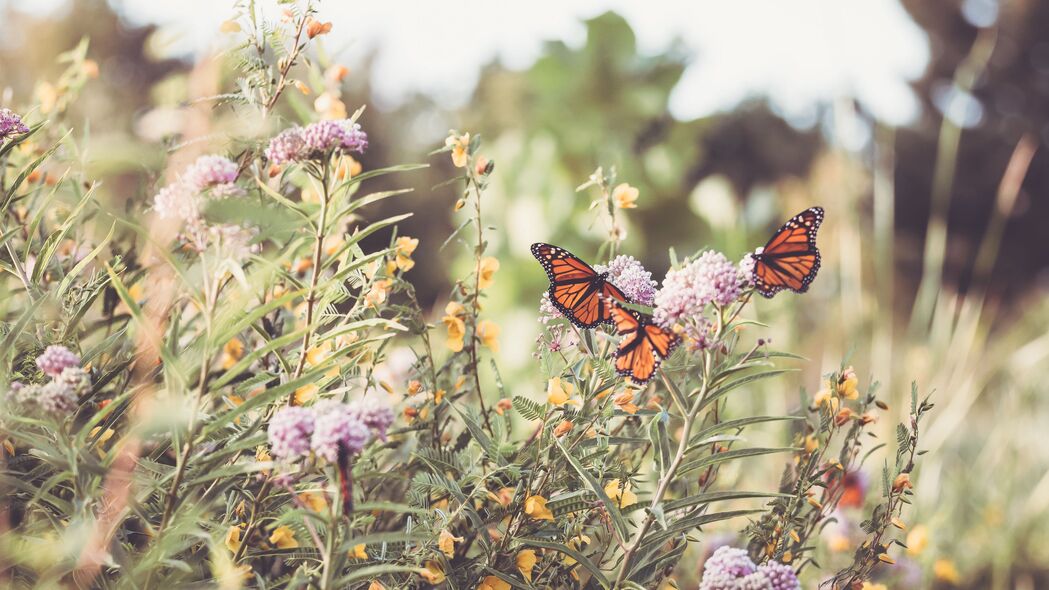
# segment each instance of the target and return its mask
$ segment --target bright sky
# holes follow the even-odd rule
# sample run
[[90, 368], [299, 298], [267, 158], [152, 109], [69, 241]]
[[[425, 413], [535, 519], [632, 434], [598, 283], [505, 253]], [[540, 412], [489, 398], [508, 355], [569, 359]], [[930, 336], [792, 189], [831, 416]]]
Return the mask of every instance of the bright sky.
[[[544, 40], [559, 39], [573, 45], [583, 44], [585, 31], [581, 21], [611, 9], [623, 14], [635, 29], [641, 52], [660, 53], [679, 37], [694, 59], [672, 98], [671, 110], [676, 117], [687, 119], [730, 108], [746, 97], [768, 95], [777, 109], [791, 117], [808, 118], [817, 104], [853, 95], [882, 120], [900, 125], [914, 119], [919, 105], [906, 82], [921, 75], [929, 59], [928, 41], [896, 0], [531, 0], [527, 2], [479, 0], [383, 0], [376, 2], [329, 0], [320, 3], [320, 18], [336, 25], [325, 43], [350, 65], [374, 49], [380, 50], [373, 83], [380, 101], [389, 105], [418, 90], [451, 105], [467, 100], [481, 66], [497, 56], [512, 67], [526, 67], [539, 54]], [[219, 42], [218, 26], [231, 15], [232, 0], [111, 0], [131, 21], [160, 23], [180, 51], [202, 51]], [[259, 0], [272, 19], [280, 16], [272, 0]], [[51, 5], [62, 0], [33, 0]]]

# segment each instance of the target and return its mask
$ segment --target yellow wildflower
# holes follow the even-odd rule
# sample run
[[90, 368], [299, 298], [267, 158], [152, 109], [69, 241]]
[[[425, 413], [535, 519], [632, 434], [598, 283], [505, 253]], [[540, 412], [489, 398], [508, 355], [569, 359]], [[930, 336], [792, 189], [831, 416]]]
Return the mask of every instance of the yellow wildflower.
[[888, 590], [887, 586], [883, 584], [875, 584], [864, 580], [861, 590]]
[[235, 365], [243, 357], [244, 351], [244, 344], [239, 338], [233, 338], [224, 345], [221, 365], [223, 369], [229, 369]]
[[367, 559], [368, 557], [365, 544], [355, 544], [349, 553], [349, 556], [356, 559]]
[[604, 487], [605, 494], [621, 508], [635, 504], [638, 500], [636, 494], [631, 491], [629, 482], [623, 483], [618, 479], [612, 479]]
[[301, 406], [315, 399], [319, 390], [318, 386], [314, 384], [306, 384], [296, 389], [293, 399], [293, 405]]
[[392, 284], [390, 280], [382, 279], [374, 282], [371, 288], [365, 297], [365, 301], [371, 306], [376, 307], [385, 302], [387, 299], [390, 288]]
[[417, 238], [413, 238], [406, 236], [397, 237], [395, 244], [396, 265], [402, 272], [406, 272], [414, 267], [415, 263], [411, 257], [418, 245], [419, 241]]
[[956, 585], [961, 581], [961, 577], [954, 562], [948, 559], [939, 559], [934, 562], [933, 569], [934, 577], [938, 580], [948, 583], [952, 585]]
[[514, 488], [506, 487], [500, 489], [497, 493], [488, 492], [488, 497], [498, 503], [505, 508], [509, 506], [513, 499], [515, 492]]
[[308, 85], [303, 82], [299, 80], [295, 80], [293, 83], [294, 87], [302, 94], [305, 96], [312, 94], [312, 91]]
[[858, 381], [854, 368], [850, 366], [843, 371], [837, 382], [837, 391], [840, 396], [846, 399], [855, 399], [860, 395], [857, 389]]
[[241, 536], [242, 530], [240, 525], [230, 526], [227, 532], [225, 539], [225, 545], [230, 552], [235, 553], [238, 551], [242, 543]]
[[359, 175], [363, 169], [362, 164], [352, 157], [353, 156], [345, 155], [340, 157], [336, 169], [336, 178], [340, 180], [345, 180]]
[[898, 492], [913, 487], [912, 483], [911, 483], [909, 474], [905, 473], [902, 473], [896, 477], [893, 482], [893, 490]]
[[498, 352], [499, 348], [498, 336], [499, 336], [501, 329], [496, 323], [490, 320], [481, 320], [477, 326], [477, 334], [483, 344], [494, 352]]
[[479, 261], [477, 269], [478, 277], [478, 288], [483, 290], [491, 287], [494, 283], [494, 274], [500, 269], [500, 262], [494, 257], [489, 256], [483, 258]]
[[454, 166], [462, 168], [466, 166], [468, 162], [470, 139], [470, 134], [466, 133], [460, 136], [456, 136], [453, 132], [445, 141], [445, 145], [451, 148], [451, 155]]
[[553, 433], [555, 437], [560, 437], [566, 434], [571, 431], [574, 425], [571, 421], [563, 420], [558, 426], [554, 428]]
[[322, 22], [310, 17], [306, 20], [306, 27], [305, 25], [306, 32], [309, 38], [312, 39], [318, 36], [327, 34], [331, 31], [333, 26], [331, 22]]
[[805, 437], [804, 442], [804, 449], [807, 454], [810, 454], [818, 450], [819, 446], [819, 441], [814, 435], [810, 434]]
[[548, 403], [557, 406], [565, 404], [571, 396], [574, 390], [574, 385], [559, 378], [555, 377], [548, 380], [547, 399]]
[[484, 578], [476, 590], [511, 590], [511, 585], [496, 576], [490, 575]]
[[281, 549], [290, 549], [300, 547], [294, 536], [294, 534], [291, 528], [287, 526], [280, 526], [274, 530], [269, 538], [270, 543]]
[[525, 501], [525, 513], [534, 519], [539, 520], [554, 520], [553, 514], [546, 506], [548, 499], [538, 495], [529, 496]]
[[920, 524], [913, 527], [906, 537], [907, 553], [913, 556], [920, 555], [927, 547], [929, 542], [928, 533], [928, 528], [924, 525]]
[[444, 554], [450, 558], [454, 556], [455, 552], [455, 543], [465, 540], [461, 537], [456, 537], [446, 529], [445, 529], [440, 532], [438, 543], [438, 547]]
[[441, 319], [447, 329], [448, 333], [446, 344], [451, 351], [458, 352], [464, 348], [465, 323], [461, 316], [465, 313], [465, 308], [458, 302], [453, 301], [448, 303], [445, 309], [446, 315]]
[[386, 590], [386, 587], [384, 585], [377, 581], [373, 580], [370, 584], [367, 590]]
[[[570, 548], [576, 551], [580, 551], [583, 546], [591, 543], [591, 539], [588, 535], [580, 534], [568, 541], [566, 545]], [[566, 554], [562, 556], [562, 560], [568, 567], [573, 565], [578, 562], [572, 557]]]
[[[98, 437], [95, 439], [96, 451], [100, 457], [104, 457], [106, 453], [104, 449], [106, 442], [111, 439], [115, 432], [112, 428], [108, 428], [100, 433], [101, 427], [95, 426], [90, 432], [89, 437]], [[12, 456], [14, 455], [14, 448], [8, 440], [4, 440], [4, 446], [5, 450], [8, 450], [8, 454]]]
[[302, 492], [298, 497], [302, 503], [313, 511], [321, 513], [328, 511], [328, 504], [324, 494], [322, 493]]
[[324, 73], [325, 79], [333, 83], [341, 82], [350, 72], [349, 68], [344, 65], [339, 64], [335, 64], [326, 69]]
[[443, 569], [439, 563], [432, 561], [427, 561], [424, 568], [419, 571], [420, 576], [424, 578], [429, 584], [436, 585], [443, 583], [446, 577]]
[[628, 390], [614, 398], [613, 403], [621, 410], [632, 415], [638, 411], [638, 406], [633, 402], [634, 396], [633, 391]]
[[437, 389], [434, 393], [434, 405], [440, 405], [446, 393], [444, 389]]
[[531, 549], [526, 549], [519, 552], [518, 553], [515, 559], [516, 566], [524, 578], [531, 584], [532, 579], [532, 572], [538, 560], [537, 559], [535, 551]]
[[639, 196], [639, 190], [626, 183], [623, 183], [616, 186], [612, 192], [612, 199], [616, 207], [622, 209], [629, 209], [636, 208], [636, 202]]

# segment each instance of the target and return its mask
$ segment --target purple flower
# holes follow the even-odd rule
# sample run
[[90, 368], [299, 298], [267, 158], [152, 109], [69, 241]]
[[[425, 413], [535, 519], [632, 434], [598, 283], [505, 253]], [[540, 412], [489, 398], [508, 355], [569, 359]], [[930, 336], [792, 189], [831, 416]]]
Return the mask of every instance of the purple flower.
[[298, 407], [284, 407], [271, 418], [268, 430], [268, 436], [273, 455], [279, 459], [286, 460], [291, 460], [307, 455], [310, 449], [310, 438], [314, 431], [315, 420], [314, 413], [306, 408]]
[[360, 453], [371, 437], [371, 433], [368, 427], [353, 413], [348, 405], [332, 400], [326, 400], [314, 405], [315, 417], [315, 426], [311, 441], [311, 446], [315, 454], [332, 462], [336, 461], [340, 450], [353, 454]]
[[758, 570], [768, 581], [770, 590], [801, 590], [801, 585], [792, 568], [788, 565], [779, 562], [771, 561], [759, 566]]
[[61, 374], [55, 377], [53, 381], [61, 385], [74, 393], [78, 397], [88, 394], [91, 389], [91, 385], [90, 374], [84, 369], [78, 366], [72, 366], [64, 369]]
[[200, 192], [217, 185], [229, 185], [235, 182], [239, 172], [238, 164], [225, 157], [213, 154], [201, 156], [185, 171], [182, 177], [183, 182], [192, 192]]
[[781, 563], [771, 561], [760, 566], [756, 566], [745, 550], [726, 546], [718, 548], [705, 564], [700, 590], [800, 590], [801, 586], [791, 567]]
[[53, 415], [67, 414], [75, 410], [78, 404], [78, 397], [75, 391], [66, 385], [57, 380], [54, 380], [49, 383], [39, 388], [37, 391], [36, 401], [44, 411]]
[[40, 386], [32, 384], [26, 384], [16, 381], [10, 384], [8, 397], [17, 404], [28, 404], [34, 402], [39, 394]]
[[764, 249], [760, 247], [753, 253], [744, 254], [738, 265], [738, 269], [741, 281], [746, 284], [750, 284], [752, 282], [753, 272], [756, 261], [753, 254], [758, 254]]
[[29, 132], [29, 127], [24, 124], [20, 116], [9, 109], [5, 108], [0, 108], [0, 139], [5, 139], [11, 136]]
[[639, 261], [630, 256], [621, 255], [610, 261], [607, 266], [601, 265], [594, 266], [597, 272], [607, 272], [609, 281], [624, 292], [626, 296], [634, 302], [644, 305], [651, 305], [655, 297], [657, 283], [651, 279], [651, 272], [647, 271]]
[[341, 144], [341, 149], [345, 152], [355, 152], [363, 154], [369, 145], [367, 135], [358, 123], [350, 123], [347, 119], [343, 123], [346, 129], [344, 137]]
[[757, 572], [757, 568], [750, 558], [745, 550], [726, 546], [718, 548], [704, 564], [704, 570], [699, 590], [738, 590], [737, 582], [741, 579]]
[[46, 374], [52, 377], [56, 377], [62, 374], [65, 369], [72, 367], [78, 367], [81, 361], [80, 357], [71, 351], [67, 347], [60, 345], [49, 345], [42, 354], [37, 357], [36, 362], [37, 366]]
[[271, 163], [279, 165], [309, 159], [319, 159], [326, 158], [334, 152], [345, 154], [351, 152], [363, 153], [368, 145], [367, 135], [358, 124], [352, 123], [347, 119], [341, 120], [325, 120], [313, 123], [304, 128], [294, 127], [286, 130], [272, 139], [265, 153]]
[[709, 346], [710, 319], [706, 316], [707, 306], [713, 304], [724, 306], [736, 300], [742, 292], [743, 285], [738, 268], [721, 253], [713, 251], [707, 251], [694, 261], [679, 269], [668, 271], [662, 287], [655, 295], [654, 322], [666, 328], [680, 326], [695, 349]]
[[377, 437], [383, 441], [387, 441], [387, 432], [395, 418], [393, 410], [387, 405], [377, 400], [375, 396], [366, 398], [349, 404], [349, 412], [369, 428], [375, 431]]
[[544, 324], [547, 324], [551, 321], [562, 318], [565, 316], [556, 308], [550, 300], [549, 291], [544, 291], [540, 299], [539, 312], [539, 321]]
[[265, 156], [272, 164], [281, 165], [299, 160], [302, 153], [304, 144], [303, 135], [303, 128], [296, 126], [285, 130], [273, 138], [265, 151]]
[[175, 182], [161, 189], [153, 198], [153, 209], [162, 219], [177, 219], [186, 222], [191, 222], [200, 218], [201, 201], [199, 195], [192, 191], [187, 186], [180, 182]]

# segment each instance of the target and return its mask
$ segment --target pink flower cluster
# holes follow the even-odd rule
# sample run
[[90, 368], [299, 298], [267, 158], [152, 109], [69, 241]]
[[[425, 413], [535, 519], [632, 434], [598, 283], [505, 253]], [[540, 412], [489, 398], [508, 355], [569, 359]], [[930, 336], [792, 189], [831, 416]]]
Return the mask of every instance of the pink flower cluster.
[[307, 160], [325, 159], [333, 153], [346, 154], [352, 152], [363, 153], [368, 147], [367, 135], [358, 124], [352, 122], [348, 119], [341, 120], [325, 120], [309, 124], [305, 127], [293, 127], [285, 130], [272, 139], [265, 152], [266, 158], [273, 164], [280, 165]]
[[699, 590], [801, 590], [801, 585], [791, 567], [777, 562], [771, 562], [757, 566], [749, 557], [746, 550], [724, 546], [717, 549], [704, 565], [704, 570]]
[[657, 284], [652, 278], [651, 272], [647, 271], [638, 260], [630, 256], [620, 255], [606, 265], [595, 265], [595, 270], [600, 273], [608, 272], [607, 280], [620, 289], [632, 302], [644, 305], [651, 305], [655, 297]]
[[57, 416], [70, 413], [77, 409], [80, 397], [89, 393], [91, 389], [91, 382], [89, 373], [81, 367], [81, 358], [63, 345], [50, 345], [36, 358], [36, 365], [51, 380], [45, 384], [24, 384], [17, 381], [11, 384], [10, 395], [16, 403], [27, 406], [37, 406], [45, 412]]
[[317, 456], [333, 462], [337, 459], [340, 451], [358, 455], [373, 437], [386, 441], [388, 430], [394, 419], [394, 414], [389, 407], [374, 400], [363, 400], [348, 404], [333, 400], [324, 400], [309, 408], [297, 407], [286, 407], [277, 412], [270, 421], [268, 435], [273, 455], [280, 460], [292, 461], [305, 457], [311, 451]]
[[201, 156], [172, 183], [164, 187], [153, 198], [153, 209], [161, 218], [180, 220], [184, 225], [182, 234], [197, 250], [204, 250], [210, 245], [217, 246], [223, 254], [238, 260], [246, 258], [254, 249], [251, 243], [255, 235], [251, 230], [237, 225], [229, 224], [210, 225], [203, 219], [203, 209], [208, 199], [219, 199], [243, 196], [245, 191], [236, 185], [240, 166], [226, 157], [212, 154]]
[[662, 287], [655, 295], [654, 322], [666, 328], [681, 327], [695, 349], [708, 347], [711, 322], [706, 313], [709, 305], [727, 306], [740, 297], [745, 284], [739, 267], [719, 252], [707, 250], [695, 260], [678, 269], [669, 271], [664, 279]]
[[24, 124], [20, 116], [9, 109], [5, 108], [0, 108], [0, 139], [5, 139], [14, 135], [24, 134], [30, 131], [29, 127]]

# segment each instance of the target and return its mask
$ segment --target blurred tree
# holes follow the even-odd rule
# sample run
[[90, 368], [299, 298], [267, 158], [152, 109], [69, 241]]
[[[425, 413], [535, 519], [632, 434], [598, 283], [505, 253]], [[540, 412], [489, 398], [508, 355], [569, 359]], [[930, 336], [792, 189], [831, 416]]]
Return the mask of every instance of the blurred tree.
[[[1043, 221], [1049, 217], [1049, 143], [1049, 40], [1044, 32], [1049, 28], [1049, 3], [1017, 1], [985, 2], [958, 0], [943, 2], [903, 1], [904, 6], [929, 36], [933, 57], [924, 77], [914, 84], [924, 106], [921, 121], [897, 134], [896, 223], [912, 244], [920, 244], [930, 215], [934, 160], [945, 111], [965, 126], [962, 133], [955, 176], [950, 196], [948, 221], [949, 235], [944, 280], [964, 292], [972, 283], [973, 262], [995, 205], [997, 187], [1013, 149], [1023, 134], [1032, 134], [1040, 144], [1025, 181], [1013, 216], [1009, 220], [997, 259], [992, 285], [997, 296], [1013, 297], [1040, 283], [1043, 289], [1049, 278], [1049, 251], [1044, 246]], [[981, 29], [974, 22], [990, 27], [982, 34], [990, 52], [985, 66], [976, 65], [970, 97], [952, 81], [972, 50]], [[899, 249], [900, 263], [911, 281], [916, 283], [921, 267], [921, 247]]]

